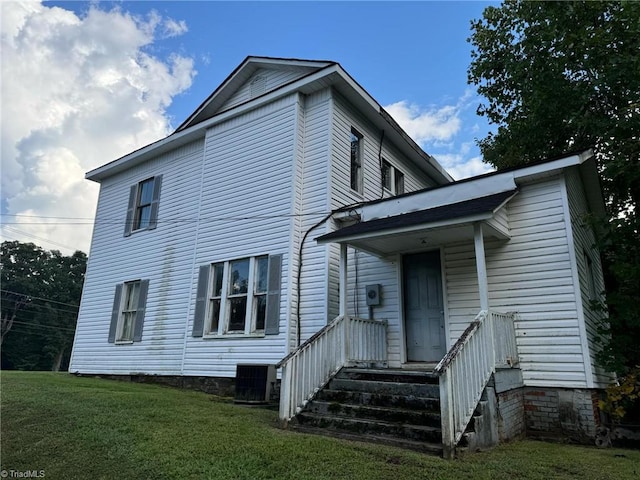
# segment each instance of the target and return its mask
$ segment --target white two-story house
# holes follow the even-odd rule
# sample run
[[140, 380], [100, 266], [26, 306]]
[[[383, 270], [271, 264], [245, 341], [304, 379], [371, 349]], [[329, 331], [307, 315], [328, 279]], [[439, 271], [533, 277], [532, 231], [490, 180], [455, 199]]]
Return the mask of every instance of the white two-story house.
[[[473, 336], [468, 327], [475, 321], [480, 332], [494, 314], [507, 316], [513, 348], [497, 361], [518, 366], [517, 400], [524, 406], [528, 394], [543, 395], [584, 414], [609, 378], [595, 364], [598, 318], [588, 305], [603, 289], [601, 267], [591, 230], [581, 219], [584, 213], [602, 214], [602, 201], [594, 161], [588, 151], [539, 164], [455, 182], [436, 160], [421, 149], [384, 110], [338, 63], [326, 61], [248, 57], [172, 135], [89, 172], [86, 178], [101, 184], [96, 219], [71, 362], [70, 373], [198, 379], [210, 386], [231, 386], [239, 364], [279, 365], [284, 397], [281, 418], [288, 420], [344, 365], [370, 361], [391, 369], [430, 370], [446, 378], [461, 336]], [[343, 342], [339, 364], [322, 360], [333, 351], [315, 350], [311, 373], [290, 363], [327, 336], [328, 326], [362, 318]], [[562, 421], [528, 416], [527, 425], [534, 429], [554, 428]], [[496, 368], [496, 360], [477, 375], [483, 388]], [[582, 431], [592, 434], [597, 418], [584, 415]], [[292, 384], [296, 377], [317, 379], [303, 389]]]

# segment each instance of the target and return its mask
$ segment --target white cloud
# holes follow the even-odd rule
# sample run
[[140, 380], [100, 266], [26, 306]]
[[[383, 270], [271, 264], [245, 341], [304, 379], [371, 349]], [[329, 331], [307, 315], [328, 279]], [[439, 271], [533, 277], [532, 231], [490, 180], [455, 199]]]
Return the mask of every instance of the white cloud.
[[403, 128], [417, 143], [422, 144], [433, 141], [446, 141], [452, 138], [460, 129], [461, 124], [457, 109], [453, 106], [447, 106], [424, 110], [414, 104], [410, 104], [405, 100], [383, 107]]
[[462, 133], [468, 134], [478, 133], [479, 127], [476, 123], [465, 125], [465, 113], [474, 103], [474, 94], [468, 89], [454, 105], [447, 105], [423, 107], [403, 100], [384, 107], [387, 112], [391, 115], [413, 140], [429, 153], [434, 156], [455, 179], [460, 179], [492, 171], [491, 167], [483, 162], [478, 150], [471, 142], [462, 142], [458, 139]]
[[494, 170], [491, 166], [483, 162], [481, 156], [469, 157], [463, 153], [455, 153], [441, 154], [436, 157], [438, 160], [452, 177], [457, 180], [490, 172]]
[[[195, 71], [192, 59], [174, 55], [165, 60], [154, 57], [146, 51], [159, 39], [182, 34], [187, 30], [185, 22], [163, 18], [154, 11], [145, 18], [135, 17], [119, 9], [104, 11], [92, 5], [83, 17], [59, 7], [50, 8], [38, 3], [2, 2], [2, 11], [2, 197], [9, 214], [18, 216], [3, 216], [3, 223], [19, 222], [4, 231], [5, 236], [22, 240], [41, 237], [50, 240], [53, 245], [64, 245], [88, 251], [92, 225], [41, 225], [53, 221], [37, 217], [57, 216], [90, 218], [94, 217], [98, 186], [84, 179], [85, 172], [167, 135], [171, 128], [166, 110], [174, 96], [190, 87]], [[24, 239], [16, 234], [17, 230], [25, 232]], [[55, 248], [43, 243], [43, 248]]]

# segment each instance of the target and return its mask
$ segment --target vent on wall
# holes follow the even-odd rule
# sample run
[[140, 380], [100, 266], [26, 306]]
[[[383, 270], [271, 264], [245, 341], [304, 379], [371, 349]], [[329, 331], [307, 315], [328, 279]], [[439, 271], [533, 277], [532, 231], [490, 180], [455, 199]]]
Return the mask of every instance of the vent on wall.
[[265, 76], [261, 75], [257, 75], [251, 80], [250, 87], [250, 98], [252, 99], [257, 97], [265, 93], [266, 89], [266, 80]]
[[235, 391], [235, 396], [234, 401], [237, 403], [268, 403], [270, 396], [272, 387], [276, 380], [276, 372], [275, 365], [244, 365], [238, 364], [236, 368]]

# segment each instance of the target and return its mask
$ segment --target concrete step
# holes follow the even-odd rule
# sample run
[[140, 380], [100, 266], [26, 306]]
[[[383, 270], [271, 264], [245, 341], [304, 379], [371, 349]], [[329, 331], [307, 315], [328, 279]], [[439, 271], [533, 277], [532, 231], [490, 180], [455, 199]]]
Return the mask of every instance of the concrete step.
[[363, 380], [359, 380], [334, 377], [329, 384], [329, 388], [335, 390], [341, 390], [359, 392], [367, 392], [379, 394], [383, 394], [412, 396], [428, 398], [439, 398], [439, 386], [432, 384], [409, 383], [385, 381]]
[[438, 377], [433, 372], [425, 371], [413, 371], [382, 369], [367, 369], [345, 368], [338, 373], [337, 378], [383, 382], [401, 383], [424, 384], [438, 385], [439, 381]]
[[440, 428], [424, 425], [412, 425], [367, 419], [351, 418], [339, 416], [317, 414], [304, 411], [297, 416], [297, 421], [302, 425], [340, 431], [353, 434], [359, 434], [406, 439], [413, 441], [433, 443], [441, 443], [442, 439]]
[[440, 413], [440, 403], [439, 398], [389, 394], [377, 392], [375, 393], [359, 391], [349, 391], [328, 389], [324, 389], [318, 393], [315, 399], [333, 403], [339, 403], [355, 405], [361, 405], [380, 406], [392, 408], [411, 409], [418, 409]]
[[387, 445], [434, 455], [441, 456], [443, 450], [441, 442], [428, 442], [418, 441], [401, 438], [369, 434], [355, 434], [339, 430], [320, 428], [308, 425], [298, 424], [292, 424], [290, 428], [303, 433], [316, 434], [334, 437], [348, 440]]
[[312, 413], [322, 415], [330, 415], [371, 420], [391, 422], [404, 424], [429, 426], [437, 428], [441, 428], [441, 416], [439, 411], [430, 411], [422, 409], [412, 409], [382, 406], [376, 406], [352, 404], [314, 400], [308, 405], [307, 410]]

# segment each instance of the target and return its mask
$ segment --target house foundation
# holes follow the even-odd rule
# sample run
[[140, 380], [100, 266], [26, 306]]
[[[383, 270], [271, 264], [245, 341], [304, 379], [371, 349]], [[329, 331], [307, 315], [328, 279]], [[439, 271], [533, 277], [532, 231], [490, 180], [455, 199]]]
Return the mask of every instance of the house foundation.
[[598, 407], [599, 392], [595, 390], [540, 387], [526, 387], [523, 391], [523, 401], [527, 435], [533, 437], [569, 440], [581, 443], [590, 443], [596, 438], [596, 431], [600, 423]]

